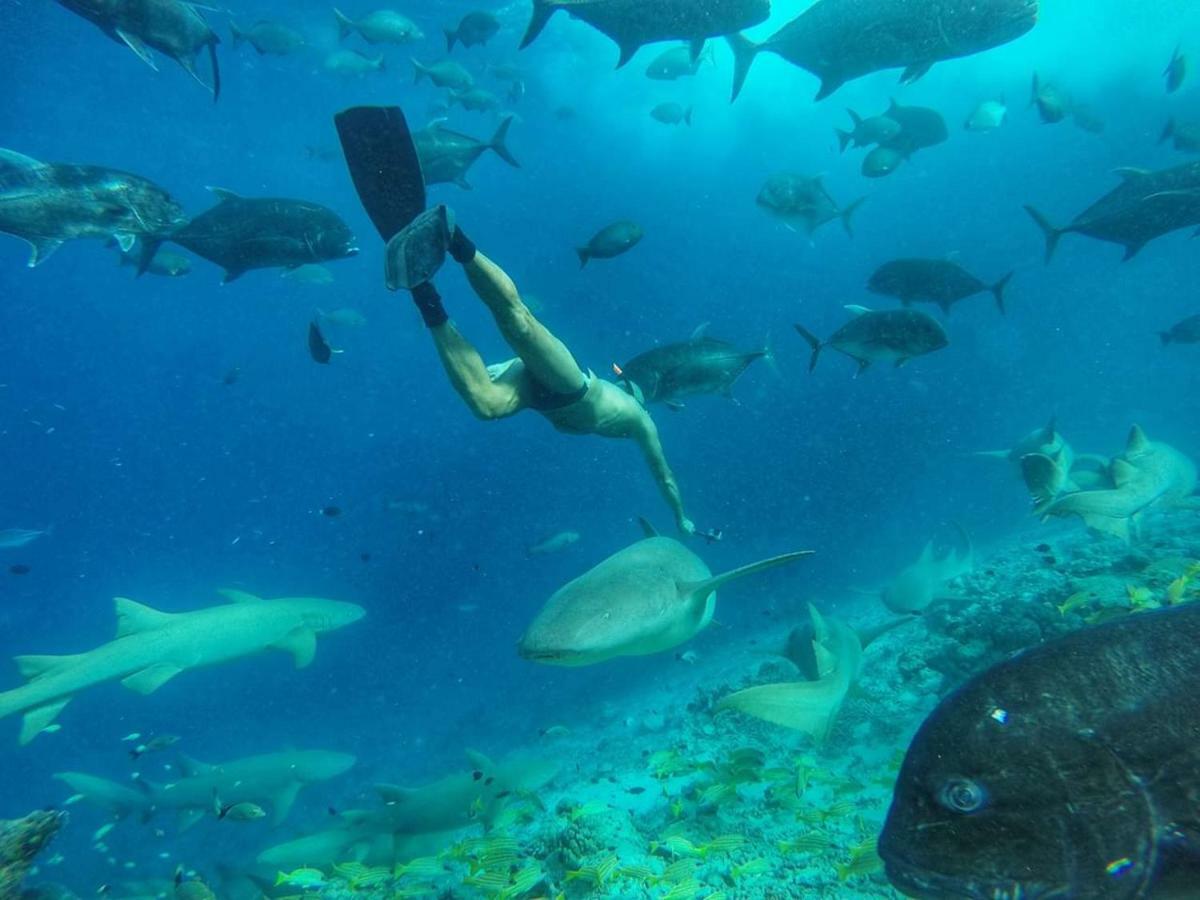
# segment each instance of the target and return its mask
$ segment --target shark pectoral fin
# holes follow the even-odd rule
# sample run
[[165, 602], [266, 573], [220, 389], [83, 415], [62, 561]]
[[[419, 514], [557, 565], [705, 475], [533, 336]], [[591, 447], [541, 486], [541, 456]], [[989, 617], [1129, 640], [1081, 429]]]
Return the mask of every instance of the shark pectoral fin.
[[295, 802], [302, 785], [299, 781], [291, 783], [279, 791], [271, 802], [273, 815], [273, 823], [279, 826], [287, 817]]
[[213, 771], [215, 766], [200, 761], [181, 752], [178, 756], [178, 765], [181, 772], [185, 777], [193, 777], [207, 774]]
[[18, 742], [23, 746], [29, 744], [39, 733], [52, 724], [64, 707], [69, 703], [71, 698], [68, 698], [48, 704], [26, 712], [23, 718]]
[[1110, 462], [1109, 473], [1115, 486], [1119, 489], [1125, 486], [1139, 477], [1140, 473], [1137, 467], [1122, 458], [1115, 458]]
[[836, 670], [838, 663], [838, 657], [831, 651], [823, 645], [818, 643], [814, 643], [814, 655], [816, 660], [818, 673], [821, 677], [825, 677], [831, 674]]
[[31, 253], [27, 265], [32, 268], [41, 264], [63, 245], [63, 241], [58, 239], [41, 237], [27, 239], [31, 246]]
[[165, 625], [173, 616], [127, 598], [115, 597], [114, 603], [117, 619], [117, 639], [157, 629]]
[[114, 234], [114, 238], [122, 251], [127, 253], [131, 251], [135, 245], [136, 239], [134, 235], [123, 232]]
[[815, 552], [806, 550], [783, 554], [753, 563], [699, 582], [678, 582], [677, 588], [681, 595], [687, 594], [699, 597], [706, 597], [728, 582], [741, 577], [793, 562], [811, 555]]
[[152, 693], [184, 670], [176, 666], [164, 663], [152, 665], [121, 680], [122, 685], [145, 696]]
[[906, 84], [916, 81], [925, 75], [933, 65], [933, 61], [915, 63], [905, 68], [900, 77], [900, 82]]
[[139, 38], [121, 29], [116, 29], [117, 36], [145, 63], [153, 70], [157, 72], [158, 68], [146, 44]]
[[275, 648], [293, 654], [296, 668], [304, 668], [312, 662], [316, 651], [316, 634], [311, 628], [299, 627], [289, 632], [284, 638], [270, 645]]
[[760, 685], [736, 692], [721, 699], [717, 704], [717, 710], [732, 709], [781, 726], [806, 733], [819, 743], [827, 735], [846, 692], [846, 685], [837, 679], [824, 679], [816, 682], [800, 682]]
[[464, 752], [469, 762], [474, 768], [487, 773], [493, 773], [496, 768], [495, 764], [489, 757], [482, 753], [468, 748]]
[[236, 589], [223, 588], [218, 590], [218, 593], [229, 602], [237, 603], [256, 602], [262, 602], [262, 598], [247, 592]]
[[383, 801], [387, 804], [391, 805], [405, 802], [408, 799], [415, 794], [414, 790], [396, 785], [384, 783], [375, 784], [375, 790]]
[[181, 810], [178, 817], [177, 827], [180, 832], [187, 831], [204, 818], [207, 812], [205, 808], [201, 807], [194, 807]]
[[1080, 512], [1079, 514], [1086, 527], [1095, 531], [1111, 535], [1127, 543], [1130, 543], [1130, 518], [1121, 518], [1086, 512]]

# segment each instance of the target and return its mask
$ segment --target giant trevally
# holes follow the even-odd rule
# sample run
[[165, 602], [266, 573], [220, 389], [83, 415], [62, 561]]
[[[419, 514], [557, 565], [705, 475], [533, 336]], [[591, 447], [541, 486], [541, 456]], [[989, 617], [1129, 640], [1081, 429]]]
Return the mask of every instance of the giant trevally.
[[756, 198], [756, 203], [770, 214], [788, 223], [798, 222], [803, 225], [807, 234], [811, 236], [818, 227], [834, 219], [840, 219], [848, 235], [853, 236], [851, 217], [866, 198], [859, 198], [841, 209], [824, 186], [821, 176], [811, 177], [793, 173], [778, 173], [767, 179]]
[[1194, 897], [1200, 874], [1195, 848], [1200, 817], [1200, 604], [1191, 603], [1087, 628], [1034, 647], [983, 672], [940, 702], [909, 744], [878, 847], [892, 885], [917, 898], [1090, 898], [1115, 900]]
[[839, 148], [843, 153], [850, 145], [856, 148], [885, 143], [896, 137], [902, 128], [899, 122], [885, 115], [875, 116], [864, 119], [853, 110], [848, 108], [847, 112], [853, 122], [853, 131], [834, 129], [839, 142]]
[[619, 47], [618, 69], [627, 63], [642, 45], [659, 41], [684, 40], [690, 42], [692, 59], [697, 59], [706, 38], [729, 34], [763, 23], [770, 14], [770, 0], [652, 0], [534, 0], [532, 17], [520, 46], [524, 49], [536, 39], [552, 15], [561, 9], [611, 38]]
[[900, 130], [898, 134], [880, 143], [884, 146], [892, 149], [908, 158], [917, 151], [945, 142], [950, 135], [944, 119], [940, 113], [932, 108], [917, 106], [902, 106], [892, 99], [888, 109], [881, 115], [899, 124]]
[[18, 528], [11, 528], [0, 530], [0, 549], [16, 549], [24, 547], [41, 537], [51, 533], [53, 528], [49, 527], [43, 530]]
[[1122, 182], [1079, 214], [1066, 227], [1055, 227], [1034, 207], [1026, 205], [1025, 209], [1044, 233], [1046, 244], [1046, 261], [1050, 262], [1061, 236], [1072, 232], [1125, 246], [1125, 261], [1136, 255], [1148, 241], [1178, 229], [1200, 225], [1200, 160], [1156, 171], [1131, 168], [1117, 169]]
[[728, 342], [707, 336], [702, 325], [687, 341], [663, 345], [640, 354], [614, 370], [622, 382], [642, 403], [662, 402], [674, 408], [681, 408], [680, 398], [702, 394], [722, 394], [732, 397], [732, 386], [750, 364], [770, 353], [769, 349], [740, 350]]
[[695, 76], [701, 64], [706, 60], [712, 65], [713, 61], [712, 45], [707, 46], [699, 56], [693, 59], [690, 45], [680, 45], [663, 51], [650, 62], [645, 72], [647, 78], [663, 81], [673, 81], [683, 77]]
[[377, 10], [356, 21], [351, 19], [336, 8], [333, 10], [339, 31], [339, 39], [343, 39], [356, 32], [370, 44], [386, 43], [403, 44], [418, 42], [424, 39], [424, 35], [420, 28], [409, 18], [396, 11], [388, 9]]
[[162, 233], [186, 220], [182, 209], [164, 189], [144, 178], [114, 169], [54, 163], [46, 164], [10, 150], [0, 149], [0, 231], [25, 240], [32, 246], [28, 266], [41, 264], [66, 241], [78, 238], [114, 239], [124, 251], [132, 248], [137, 238]]
[[1180, 47], [1177, 46], [1174, 51], [1170, 60], [1163, 73], [1166, 80], [1166, 87], [1167, 93], [1174, 93], [1179, 89], [1187, 75], [1187, 59], [1181, 52]]
[[443, 60], [431, 63], [424, 63], [414, 58], [410, 60], [414, 68], [414, 83], [419, 83], [423, 77], [428, 77], [435, 86], [460, 91], [469, 90], [474, 84], [474, 79], [470, 72], [458, 63], [451, 60]]
[[167, 277], [178, 277], [188, 275], [191, 270], [191, 259], [185, 255], [160, 246], [150, 257], [147, 264], [145, 250], [136, 242], [130, 249], [124, 250], [117, 246], [120, 266], [132, 266], [142, 271], [138, 274], [147, 273]]
[[992, 294], [1001, 313], [1005, 312], [1003, 292], [1013, 273], [1009, 273], [993, 284], [989, 285], [981, 281], [953, 261], [942, 259], [909, 258], [893, 260], [882, 265], [870, 276], [867, 287], [872, 292], [898, 298], [906, 307], [915, 302], [934, 302], [947, 314], [956, 302], [979, 293], [988, 292]]
[[1007, 117], [1008, 110], [1003, 100], [988, 99], [980, 102], [973, 110], [964, 123], [964, 130], [979, 133], [995, 130], [1003, 125]]
[[822, 83], [815, 99], [820, 100], [837, 90], [844, 82], [887, 68], [903, 68], [902, 83], [919, 79], [938, 61], [971, 55], [1014, 40], [1032, 29], [1037, 20], [1038, 0], [978, 0], [965, 4], [958, 0], [820, 0], [765, 41], [757, 44], [737, 34], [728, 37], [735, 54], [733, 99], [739, 95], [752, 62], [760, 51], [772, 52], [819, 77]]
[[511, 154], [506, 144], [506, 140], [513, 116], [507, 116], [501, 122], [491, 140], [486, 142], [445, 127], [441, 122], [435, 122], [425, 128], [412, 132], [412, 137], [420, 162], [422, 175], [426, 184], [451, 183], [470, 191], [471, 186], [466, 179], [466, 173], [485, 151], [491, 150], [512, 167], [520, 168], [520, 164]]
[[794, 326], [812, 348], [809, 370], [815, 369], [822, 347], [828, 346], [854, 359], [859, 364], [858, 373], [864, 372], [873, 362], [892, 362], [898, 367], [914, 357], [930, 353], [947, 346], [949, 341], [945, 331], [936, 319], [923, 312], [910, 309], [884, 310], [874, 311], [861, 306], [846, 306], [853, 317], [824, 342], [799, 324]]
[[38, 655], [16, 657], [17, 668], [28, 683], [0, 694], [0, 718], [23, 712], [20, 743], [27, 744], [49, 726], [75, 695], [89, 687], [115, 680], [141, 694], [152, 693], [185, 670], [232, 661], [273, 648], [291, 653], [298, 668], [310, 664], [316, 651], [316, 635], [345, 627], [363, 617], [364, 609], [353, 604], [318, 598], [284, 598], [267, 601], [238, 590], [223, 590], [230, 603], [189, 612], [166, 613], [121, 597], [114, 600], [118, 623], [116, 639], [87, 652], [63, 656]]
[[1194, 153], [1200, 153], [1200, 122], [1193, 121], [1179, 122], [1173, 117], [1169, 117], [1159, 138], [1159, 144], [1170, 140], [1174, 149], [1185, 152]]
[[518, 655], [531, 661], [558, 666], [585, 666], [622, 656], [653, 654], [678, 646], [708, 626], [714, 614], [717, 588], [734, 579], [798, 560], [812, 551], [794, 552], [766, 559], [714, 577], [705, 563], [678, 540], [652, 535], [614, 554], [554, 593], [518, 642]]
[[1045, 124], [1056, 124], [1064, 119], [1070, 107], [1070, 100], [1054, 84], [1043, 82], [1036, 71], [1032, 77], [1030, 105], [1037, 108], [1039, 116]]
[[1188, 317], [1178, 322], [1169, 329], [1159, 333], [1160, 339], [1163, 346], [1173, 343], [1200, 343], [1200, 313]]
[[[267, 267], [295, 268], [308, 263], [316, 263], [353, 256], [358, 252], [352, 232], [338, 215], [328, 208], [312, 202], [279, 198], [245, 198], [231, 191], [211, 187], [218, 200], [217, 205], [164, 237], [225, 269], [224, 283], [231, 282], [248, 270]], [[146, 241], [148, 250], [157, 248], [152, 241]]]
[[[113, 40], [126, 45], [151, 68], [158, 71], [149, 49], [156, 50], [173, 59], [200, 83], [211, 90], [214, 101], [218, 100], [221, 85], [216, 46], [220, 41], [219, 37], [206, 23], [195, 4], [178, 0], [58, 0], [60, 5], [90, 21]], [[211, 65], [212, 85], [206, 85], [197, 70], [195, 59], [198, 53], [207, 48]]]

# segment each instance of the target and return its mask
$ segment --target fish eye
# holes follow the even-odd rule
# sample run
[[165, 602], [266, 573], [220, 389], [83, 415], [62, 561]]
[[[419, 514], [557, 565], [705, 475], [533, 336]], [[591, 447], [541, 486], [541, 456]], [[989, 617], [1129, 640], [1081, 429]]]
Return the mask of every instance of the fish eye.
[[957, 777], [946, 780], [938, 794], [938, 801], [947, 809], [953, 812], [967, 814], [975, 812], [982, 808], [986, 802], [986, 791], [979, 783], [971, 779], [962, 777]]

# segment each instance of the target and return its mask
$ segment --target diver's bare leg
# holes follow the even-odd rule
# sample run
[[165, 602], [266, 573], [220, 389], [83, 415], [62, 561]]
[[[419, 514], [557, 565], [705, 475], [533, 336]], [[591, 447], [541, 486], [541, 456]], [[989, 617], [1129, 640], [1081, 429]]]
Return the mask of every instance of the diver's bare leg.
[[585, 375], [566, 346], [538, 321], [522, 301], [513, 280], [497, 265], [481, 253], [477, 252], [463, 265], [468, 279], [477, 294], [489, 308], [505, 340], [524, 363], [529, 374], [546, 389], [558, 394], [571, 394], [583, 387]]
[[511, 385], [492, 381], [482, 358], [476, 349], [457, 329], [452, 322], [447, 321], [429, 329], [444, 368], [453, 387], [476, 416], [481, 419], [496, 419], [513, 415], [523, 409], [523, 401], [518, 391]]

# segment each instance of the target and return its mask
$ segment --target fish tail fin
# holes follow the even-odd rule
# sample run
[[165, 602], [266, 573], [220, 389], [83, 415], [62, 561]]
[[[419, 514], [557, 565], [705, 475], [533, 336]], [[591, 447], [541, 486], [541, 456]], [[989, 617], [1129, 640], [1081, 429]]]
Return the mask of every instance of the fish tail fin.
[[843, 226], [847, 234], [853, 239], [854, 233], [852, 225], [852, 216], [867, 198], [865, 196], [857, 199], [848, 205], [841, 211], [840, 216]]
[[1036, 103], [1040, 92], [1040, 79], [1038, 73], [1035, 71], [1032, 76], [1030, 101], [1028, 105], [1029, 107], [1033, 107]]
[[684, 115], [684, 121], [686, 125], [690, 127], [692, 124], [693, 107], [690, 106], [686, 108]]
[[414, 84], [419, 83], [423, 75], [427, 73], [427, 69], [416, 59], [412, 57], [411, 61], [414, 68]]
[[1162, 74], [1164, 76], [1168, 75], [1173, 67], [1180, 58], [1180, 51], [1181, 47], [1177, 44], [1173, 51], [1170, 59]]
[[138, 243], [138, 254], [136, 258], [136, 273], [139, 278], [147, 271], [159, 248], [163, 242], [163, 238], [154, 236], [144, 236]]
[[236, 49], [246, 38], [245, 33], [237, 24], [234, 20], [231, 19], [229, 25], [231, 35], [233, 39], [233, 44]]
[[458, 35], [457, 31], [449, 28], [442, 28], [446, 39], [446, 47], [448, 53], [452, 51], [455, 45]]
[[835, 128], [834, 130], [839, 142], [839, 152], [844, 153], [847, 148], [853, 140], [853, 133], [840, 129]]
[[823, 344], [814, 334], [798, 323], [794, 323], [794, 327], [810, 346], [812, 351], [810, 359], [809, 370], [810, 373], [815, 370]]
[[734, 75], [731, 102], [736, 100], [742, 89], [750, 68], [759, 51], [759, 46], [739, 33], [735, 33], [725, 37], [734, 53]]
[[355, 25], [353, 21], [334, 6], [333, 11], [338, 26], [339, 36], [339, 40], [343, 40], [355, 31]]
[[774, 349], [774, 345], [772, 337], [769, 332], [764, 338], [763, 345], [761, 352], [764, 362], [776, 376], [782, 378], [782, 371], [779, 365]]
[[521, 168], [520, 163], [513, 157], [506, 144], [508, 132], [514, 117], [510, 115], [504, 118], [491, 140], [489, 147], [507, 163], [516, 168]]
[[1162, 346], [1168, 346], [1172, 341], [1172, 334], [1169, 332], [1159, 332], [1159, 335]]
[[1037, 210], [1030, 204], [1023, 207], [1044, 233], [1046, 246], [1045, 255], [1045, 260], [1048, 264], [1052, 258], [1064, 230], [1055, 227]]
[[575, 249], [580, 261], [580, 268], [585, 267], [591, 256], [589, 248], [585, 247], [580, 247]]
[[552, 15], [558, 7], [553, 0], [533, 0], [533, 9], [530, 21], [520, 44], [518, 48], [523, 49], [530, 45], [539, 35]]
[[386, 72], [387, 68], [386, 57], [381, 54], [377, 59], [376, 64], [375, 62], [376, 71], [381, 72]]
[[1175, 134], [1176, 124], [1174, 117], [1169, 117], [1166, 122], [1157, 143], [1161, 144], [1172, 138]]
[[1007, 285], [1015, 273], [1011, 271], [989, 288], [994, 297], [998, 308], [1001, 314], [1005, 314], [1006, 311], [1004, 303], [1004, 291]]

